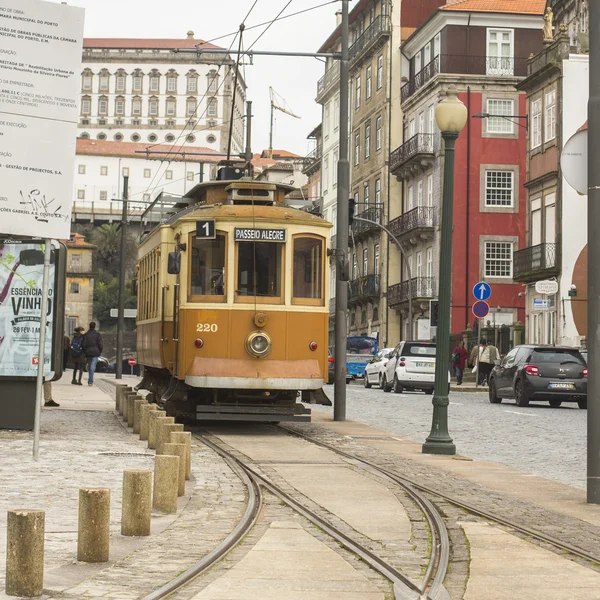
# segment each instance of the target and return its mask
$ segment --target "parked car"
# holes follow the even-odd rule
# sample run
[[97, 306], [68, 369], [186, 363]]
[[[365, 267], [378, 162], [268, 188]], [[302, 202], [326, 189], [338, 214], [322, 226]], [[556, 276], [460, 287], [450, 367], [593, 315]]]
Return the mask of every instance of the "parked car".
[[382, 381], [384, 370], [388, 363], [388, 359], [394, 350], [394, 348], [386, 348], [379, 351], [369, 362], [365, 367], [364, 384], [364, 388], [371, 388], [372, 385], [378, 385], [382, 388]]
[[[405, 390], [420, 390], [429, 394], [433, 394], [434, 388], [436, 347], [434, 343], [417, 341], [403, 341], [397, 346], [389, 357], [388, 362], [382, 377], [382, 388], [385, 392], [389, 392], [393, 389], [397, 394]], [[450, 383], [450, 375], [448, 371], [448, 380]]]
[[[328, 378], [327, 383], [333, 385], [335, 378], [335, 365], [334, 350], [329, 348], [328, 365]], [[348, 369], [346, 366], [346, 384], [350, 383], [352, 379], [348, 374]]]
[[530, 401], [548, 401], [551, 407], [558, 408], [564, 402], [577, 402], [580, 409], [587, 409], [587, 364], [578, 348], [534, 345], [522, 345], [514, 348], [506, 356], [491, 372], [489, 386], [489, 402], [499, 403], [506, 398], [515, 399], [517, 405], [521, 407], [527, 406]]

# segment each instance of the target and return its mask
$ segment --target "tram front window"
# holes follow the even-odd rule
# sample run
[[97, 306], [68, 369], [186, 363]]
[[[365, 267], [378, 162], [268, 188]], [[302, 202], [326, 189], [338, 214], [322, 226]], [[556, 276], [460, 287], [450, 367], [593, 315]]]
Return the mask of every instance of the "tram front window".
[[224, 235], [217, 235], [216, 239], [211, 240], [192, 238], [191, 283], [191, 296], [224, 296], [225, 292], [224, 285], [225, 257], [225, 250], [226, 244]]
[[237, 242], [238, 258], [237, 296], [274, 297], [281, 298], [282, 268], [282, 257], [283, 245], [275, 242]]
[[293, 285], [293, 297], [296, 299], [322, 299], [322, 283], [323, 243], [321, 239], [305, 237], [297, 237], [294, 241], [294, 262]]

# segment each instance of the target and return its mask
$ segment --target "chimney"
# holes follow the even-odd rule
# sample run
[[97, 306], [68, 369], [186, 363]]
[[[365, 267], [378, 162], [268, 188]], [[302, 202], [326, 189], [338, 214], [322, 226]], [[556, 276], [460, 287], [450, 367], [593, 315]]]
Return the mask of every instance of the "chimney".
[[190, 30], [190, 31], [187, 32], [187, 39], [194, 39], [194, 32]]
[[340, 25], [342, 20], [342, 11], [340, 10], [335, 13], [336, 21], [336, 26]]

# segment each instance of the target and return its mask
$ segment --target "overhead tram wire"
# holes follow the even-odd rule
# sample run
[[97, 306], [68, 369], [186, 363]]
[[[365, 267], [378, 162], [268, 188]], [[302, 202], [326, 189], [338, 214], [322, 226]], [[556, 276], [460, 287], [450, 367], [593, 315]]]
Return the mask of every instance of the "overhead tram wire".
[[[276, 21], [279, 21], [303, 14], [329, 5], [338, 3], [341, 0], [330, 0], [330, 1], [289, 14], [276, 19]], [[237, 31], [231, 33], [222, 35], [202, 42], [202, 44], [206, 44], [210, 43], [233, 36], [234, 36], [238, 33]], [[261, 23], [250, 26], [246, 26], [245, 29], [246, 32], [256, 28], [258, 28], [268, 24], [273, 21], [267, 21], [262, 23]]]
[[282, 14], [289, 6], [294, 0], [289, 0], [285, 6], [281, 10], [274, 19], [267, 23], [267, 27], [263, 31], [254, 41], [246, 51], [247, 52], [252, 49], [252, 48], [267, 32], [273, 24], [279, 20]]
[[[242, 47], [243, 37], [244, 25], [243, 22], [240, 26], [239, 35], [239, 40], [237, 57], [232, 94], [232, 101], [228, 140], [227, 153], [227, 161], [230, 160], [234, 123], [236, 99], [237, 95], [237, 87], [240, 64]], [[253, 6], [256, 6], [256, 0]]]
[[[181, 138], [185, 134], [184, 140], [178, 150], [175, 154], [179, 154], [185, 144], [185, 140], [196, 130], [197, 123], [192, 127], [191, 131], [186, 132], [189, 125], [196, 116], [199, 107], [209, 92], [208, 86], [205, 92], [197, 103], [194, 113], [188, 119], [186, 125], [172, 145], [166, 156], [161, 163], [144, 194], [146, 194], [152, 189], [156, 189], [161, 182], [166, 172], [172, 161], [172, 158], [168, 162], [165, 171], [161, 176], [156, 185], [152, 188], [155, 178], [159, 174], [164, 161], [171, 155], [172, 151]], [[252, 12], [259, 0], [255, 0], [242, 22], [238, 31], [240, 35], [245, 26], [245, 22]], [[219, 74], [221, 68], [227, 61], [229, 55], [226, 53], [217, 68], [217, 74]], [[208, 106], [207, 104], [201, 116], [197, 118], [197, 122], [201, 120], [207, 111]], [[229, 52], [234, 44], [238, 34], [236, 34], [228, 49]], [[224, 83], [224, 78], [215, 93], [218, 93]], [[158, 144], [152, 146], [146, 147], [147, 151]], [[236, 76], [238, 67], [240, 65], [236, 65]], [[233, 125], [233, 123], [230, 123], [230, 130]], [[235, 99], [235, 89], [234, 91], [234, 101]], [[239, 53], [238, 55], [238, 64], [239, 62]]]

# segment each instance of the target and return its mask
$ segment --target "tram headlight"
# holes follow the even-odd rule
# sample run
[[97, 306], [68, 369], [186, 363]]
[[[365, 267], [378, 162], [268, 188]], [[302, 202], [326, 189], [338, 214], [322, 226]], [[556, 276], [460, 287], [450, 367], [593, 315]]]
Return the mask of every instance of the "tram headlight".
[[272, 346], [271, 338], [263, 331], [255, 331], [250, 333], [246, 340], [246, 351], [252, 356], [258, 358], [262, 358], [268, 355]]

